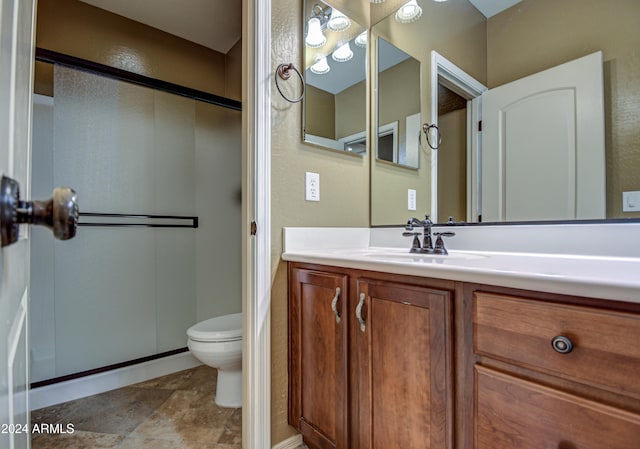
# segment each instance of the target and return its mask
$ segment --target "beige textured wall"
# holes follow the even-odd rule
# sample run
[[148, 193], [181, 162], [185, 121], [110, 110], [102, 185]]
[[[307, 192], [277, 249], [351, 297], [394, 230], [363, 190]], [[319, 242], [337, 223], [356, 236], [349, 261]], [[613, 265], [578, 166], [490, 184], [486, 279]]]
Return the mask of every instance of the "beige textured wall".
[[241, 45], [237, 43], [227, 56], [139, 23], [75, 0], [38, 0], [36, 43], [39, 47], [126, 70], [136, 73], [234, 99], [241, 100]]
[[336, 139], [336, 131], [335, 127], [336, 119], [336, 100], [334, 95], [330, 93], [307, 84], [305, 94], [304, 105], [313, 105], [313, 107], [306, 107], [305, 116], [306, 133], [331, 139]]
[[367, 114], [362, 109], [367, 103], [366, 81], [361, 82], [346, 89], [339, 93], [335, 96], [336, 112], [335, 124], [336, 140], [348, 136], [365, 131], [367, 129], [366, 122]]
[[604, 52], [606, 144], [607, 218], [625, 218], [640, 217], [640, 213], [622, 213], [622, 191], [640, 189], [640, 101], [640, 2], [636, 0], [563, 0], [525, 0], [516, 6], [488, 20], [488, 87], [493, 87], [600, 50]]
[[[272, 348], [271, 395], [272, 442], [277, 444], [297, 432], [287, 424], [288, 379], [287, 374], [287, 280], [286, 265], [280, 258], [282, 250], [282, 227], [290, 226], [369, 226], [369, 182], [368, 157], [358, 157], [305, 145], [301, 140], [301, 105], [287, 103], [280, 95], [272, 82], [271, 112], [272, 132], [271, 150], [272, 154], [271, 162], [272, 266], [273, 278], [271, 296], [271, 344]], [[272, 69], [282, 62], [293, 62], [297, 67], [301, 67], [302, 37], [302, 3], [288, 0], [272, 0]], [[305, 171], [320, 173], [320, 202], [307, 202], [304, 198], [304, 179]]]
[[[486, 18], [467, 1], [462, 1], [438, 3], [431, 0], [418, 0], [419, 5], [424, 9], [421, 19], [410, 24], [399, 24], [391, 17], [385, 19], [373, 26], [374, 36], [380, 36], [393, 43], [421, 63], [421, 100], [422, 122], [432, 123], [431, 110], [431, 51], [435, 50], [460, 67], [480, 82], [486, 82]], [[402, 224], [411, 216], [429, 213], [431, 207], [430, 168], [432, 150], [425, 144], [424, 139], [421, 151], [420, 170], [409, 173], [409, 170], [372, 160], [371, 213], [373, 225], [392, 224]], [[417, 185], [418, 211], [408, 211], [406, 207], [407, 199], [407, 189]], [[372, 42], [372, 67], [376, 67], [376, 42]]]

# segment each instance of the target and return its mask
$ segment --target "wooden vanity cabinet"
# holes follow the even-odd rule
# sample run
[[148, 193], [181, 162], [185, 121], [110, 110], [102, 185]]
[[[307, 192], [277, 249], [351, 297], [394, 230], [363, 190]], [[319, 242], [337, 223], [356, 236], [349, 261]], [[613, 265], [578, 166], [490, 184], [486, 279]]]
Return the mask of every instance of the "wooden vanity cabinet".
[[295, 263], [289, 263], [289, 423], [301, 432], [307, 445], [313, 448], [389, 449], [447, 449], [452, 447], [452, 364], [451, 311], [453, 283], [363, 271]]
[[474, 326], [466, 332], [468, 360], [463, 369], [467, 378], [457, 380], [466, 391], [466, 413], [459, 420], [472, 422], [462, 446], [478, 449], [544, 448], [563, 449], [638, 449], [640, 441], [640, 314], [636, 305], [524, 292], [494, 291], [486, 287], [468, 291], [465, 308], [467, 321]]
[[300, 431], [310, 449], [346, 448], [355, 449], [637, 449], [640, 445], [640, 303], [627, 303], [498, 287], [289, 262], [289, 423]]

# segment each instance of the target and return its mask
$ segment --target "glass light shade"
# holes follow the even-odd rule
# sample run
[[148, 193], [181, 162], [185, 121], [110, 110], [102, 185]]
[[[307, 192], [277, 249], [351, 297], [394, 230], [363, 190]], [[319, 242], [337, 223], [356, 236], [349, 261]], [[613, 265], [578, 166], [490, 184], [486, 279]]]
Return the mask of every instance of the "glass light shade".
[[331, 14], [330, 18], [327, 24], [328, 28], [333, 31], [342, 31], [347, 29], [350, 27], [351, 23], [350, 19], [344, 14], [339, 11], [335, 8], [333, 8]]
[[356, 37], [354, 41], [357, 46], [361, 48], [366, 48], [367, 44], [368, 37], [367, 36], [367, 31], [365, 30]]
[[411, 0], [404, 4], [396, 13], [395, 18], [398, 22], [403, 23], [410, 23], [420, 18], [422, 14], [422, 8], [418, 5], [416, 0]]
[[332, 59], [338, 62], [344, 62], [348, 61], [353, 58], [353, 53], [350, 47], [349, 41], [338, 47], [332, 54]]
[[316, 74], [325, 74], [329, 72], [330, 71], [330, 67], [327, 62], [326, 56], [321, 56], [316, 59], [316, 61], [310, 68], [311, 71]]
[[305, 46], [312, 48], [317, 48], [321, 47], [325, 44], [327, 40], [322, 31], [320, 21], [318, 18], [311, 18], [308, 23], [308, 32], [305, 41]]

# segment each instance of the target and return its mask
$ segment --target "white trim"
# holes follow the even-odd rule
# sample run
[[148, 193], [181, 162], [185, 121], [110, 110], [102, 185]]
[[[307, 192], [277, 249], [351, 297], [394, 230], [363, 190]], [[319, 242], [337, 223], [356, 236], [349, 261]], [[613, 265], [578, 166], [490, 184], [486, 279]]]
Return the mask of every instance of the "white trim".
[[[438, 85], [440, 81], [446, 87], [468, 100], [478, 97], [487, 90], [486, 86], [476, 80], [446, 58], [435, 51], [431, 51], [431, 120], [434, 125], [438, 126]], [[438, 157], [438, 151], [431, 151], [431, 218], [434, 222], [438, 221], [437, 213]], [[472, 125], [468, 123], [467, 126]]]
[[275, 445], [272, 449], [295, 449], [300, 447], [303, 443], [302, 435], [298, 434], [287, 439]]
[[30, 390], [30, 409], [34, 410], [77, 399], [98, 394], [155, 378], [201, 365], [201, 363], [188, 352], [186, 352], [130, 366], [54, 384], [41, 387]]
[[[243, 325], [244, 333], [243, 364], [243, 401], [242, 446], [246, 449], [271, 449], [270, 301], [271, 273], [271, 246], [270, 242], [271, 224], [270, 210], [271, 106], [270, 90], [272, 81], [271, 54], [271, 0], [244, 0], [245, 20], [245, 33], [243, 58], [245, 77], [243, 89], [243, 108], [245, 140], [244, 187], [246, 191], [243, 218], [243, 229], [246, 233], [243, 242]], [[249, 221], [257, 222], [257, 232], [254, 237], [248, 236]]]
[[472, 222], [479, 222], [478, 218], [482, 213], [482, 139], [482, 135], [478, 128], [477, 124], [482, 120], [482, 95], [468, 101], [467, 144], [467, 190], [468, 194], [467, 209], [468, 212], [467, 221]]
[[[28, 367], [27, 352], [18, 355], [18, 347], [23, 336], [27, 341], [25, 345], [28, 349], [27, 319], [27, 312], [29, 293], [27, 286], [24, 291], [16, 314], [13, 320], [11, 328], [8, 335], [7, 344], [7, 395], [8, 411], [9, 425], [16, 424], [29, 424], [28, 413], [26, 422], [15, 422], [16, 415], [21, 415], [24, 411], [23, 407], [18, 407], [20, 411], [16, 410], [16, 404], [23, 402], [27, 410], [29, 406], [29, 397], [25, 393], [24, 387], [28, 387]], [[21, 363], [27, 362], [26, 368], [25, 378], [19, 379], [14, 379], [14, 366], [16, 362]], [[10, 432], [9, 439], [11, 449], [15, 448], [15, 434]], [[19, 387], [21, 390], [16, 391]]]
[[330, 148], [336, 150], [341, 151], [345, 151], [345, 145], [343, 141], [310, 134], [306, 133], [305, 136], [305, 142], [316, 145]]

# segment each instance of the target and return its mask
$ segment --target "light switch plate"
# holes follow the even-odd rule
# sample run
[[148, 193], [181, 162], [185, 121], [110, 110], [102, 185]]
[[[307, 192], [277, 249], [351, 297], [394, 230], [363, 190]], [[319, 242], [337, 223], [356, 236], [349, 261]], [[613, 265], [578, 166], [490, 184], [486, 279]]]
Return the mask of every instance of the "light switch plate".
[[305, 199], [308, 201], [320, 201], [319, 173], [307, 172], [305, 174]]
[[623, 212], [633, 212], [640, 211], [640, 191], [628, 191], [623, 193]]
[[408, 210], [412, 211], [416, 211], [417, 210], [416, 199], [416, 190], [414, 189], [408, 189]]

